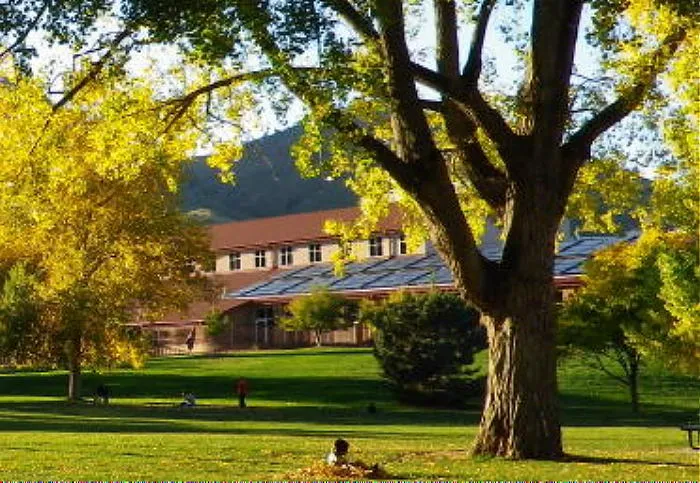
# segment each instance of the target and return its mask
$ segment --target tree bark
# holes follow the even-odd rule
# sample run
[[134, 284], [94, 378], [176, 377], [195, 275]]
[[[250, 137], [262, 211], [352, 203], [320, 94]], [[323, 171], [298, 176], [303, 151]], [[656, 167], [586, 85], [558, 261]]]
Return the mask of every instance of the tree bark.
[[80, 398], [81, 386], [80, 382], [81, 378], [81, 369], [80, 365], [71, 365], [69, 374], [68, 387], [68, 399], [71, 401], [76, 401]]
[[639, 412], [639, 387], [638, 382], [639, 366], [639, 362], [638, 357], [639, 356], [635, 355], [630, 358], [629, 363], [628, 382], [630, 393], [630, 397], [632, 410], [635, 414]]
[[69, 343], [68, 352], [69, 365], [68, 392], [68, 399], [71, 401], [76, 401], [80, 398], [81, 392], [81, 377], [82, 355], [82, 337], [78, 330], [76, 330], [76, 334], [73, 335]]
[[510, 315], [504, 317], [484, 315], [481, 322], [487, 327], [489, 342], [489, 372], [486, 399], [479, 430], [472, 453], [479, 455], [492, 455], [513, 458], [554, 459], [561, 457], [562, 449], [559, 415], [556, 372], [555, 335], [555, 321], [549, 298], [541, 295], [551, 291], [551, 285], [543, 284], [522, 284], [512, 295], [517, 305]]

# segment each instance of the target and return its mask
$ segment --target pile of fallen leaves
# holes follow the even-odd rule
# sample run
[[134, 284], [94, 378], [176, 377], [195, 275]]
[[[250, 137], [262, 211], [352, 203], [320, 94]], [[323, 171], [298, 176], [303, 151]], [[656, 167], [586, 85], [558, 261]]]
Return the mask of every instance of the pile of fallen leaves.
[[392, 477], [378, 465], [369, 466], [359, 462], [330, 465], [324, 462], [317, 462], [308, 467], [286, 475], [281, 479], [288, 480], [338, 480], [389, 479]]

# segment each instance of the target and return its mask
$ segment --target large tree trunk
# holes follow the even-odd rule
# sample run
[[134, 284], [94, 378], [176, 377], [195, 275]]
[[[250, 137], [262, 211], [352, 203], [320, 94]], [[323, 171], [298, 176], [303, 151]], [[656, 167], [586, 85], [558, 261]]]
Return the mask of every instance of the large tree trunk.
[[[489, 340], [489, 370], [486, 399], [479, 431], [473, 450], [474, 454], [485, 454], [512, 458], [557, 459], [563, 455], [560, 428], [556, 365], [556, 318], [554, 308], [553, 270], [555, 255], [555, 239], [564, 205], [551, 190], [539, 191], [534, 183], [528, 189], [515, 187], [508, 235], [503, 254], [502, 263], [509, 273], [490, 285], [494, 302], [483, 310], [482, 322], [486, 326]], [[547, 179], [548, 174], [543, 171], [541, 177]]]
[[557, 393], [554, 316], [544, 300], [535, 306], [528, 302], [533, 291], [548, 291], [550, 287], [523, 286], [514, 296], [521, 298], [518, 311], [507, 318], [482, 317], [488, 331], [489, 345], [489, 372], [486, 399], [478, 435], [473, 449], [473, 453], [518, 458], [552, 459], [560, 457], [562, 452]]

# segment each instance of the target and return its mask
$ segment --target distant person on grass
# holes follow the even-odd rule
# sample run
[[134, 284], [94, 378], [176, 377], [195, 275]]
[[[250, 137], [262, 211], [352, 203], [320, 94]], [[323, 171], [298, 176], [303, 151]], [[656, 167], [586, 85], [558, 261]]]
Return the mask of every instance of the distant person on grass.
[[180, 404], [180, 407], [194, 407], [196, 404], [196, 398], [193, 393], [189, 392], [185, 393], [183, 393], [183, 400]]
[[238, 396], [239, 402], [239, 408], [243, 408], [247, 407], [246, 401], [246, 397], [248, 396], [249, 391], [249, 387], [248, 383], [246, 379], [242, 377], [240, 377], [237, 384], [236, 388], [236, 392]]
[[105, 384], [100, 384], [97, 388], [95, 392], [96, 397], [95, 398], [95, 402], [99, 402], [106, 405], [110, 403], [109, 402], [110, 392], [108, 386], [104, 385]]
[[194, 347], [195, 342], [196, 338], [196, 329], [193, 327], [189, 333], [186, 339], [186, 345], [189, 352], [191, 353]]

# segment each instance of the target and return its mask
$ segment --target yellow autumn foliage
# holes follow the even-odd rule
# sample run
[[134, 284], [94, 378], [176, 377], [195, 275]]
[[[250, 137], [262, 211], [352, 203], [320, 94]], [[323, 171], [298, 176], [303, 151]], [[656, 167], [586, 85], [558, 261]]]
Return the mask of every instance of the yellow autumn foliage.
[[103, 76], [85, 86], [70, 102], [55, 110], [45, 84], [35, 79], [19, 78], [0, 85], [0, 181], [0, 265], [7, 266], [18, 261], [29, 262], [40, 280], [39, 288], [43, 307], [42, 324], [53, 341], [54, 353], [44, 355], [47, 361], [79, 366], [118, 363], [140, 364], [144, 348], [135, 343], [123, 324], [132, 320], [137, 312], [143, 316], [183, 305], [201, 295], [205, 285], [193, 267], [206, 264], [208, 248], [205, 232], [178, 211], [178, 191], [183, 165], [190, 159], [197, 140], [196, 130], [184, 121], [172, 124], [155, 96], [155, 90], [147, 81]]

